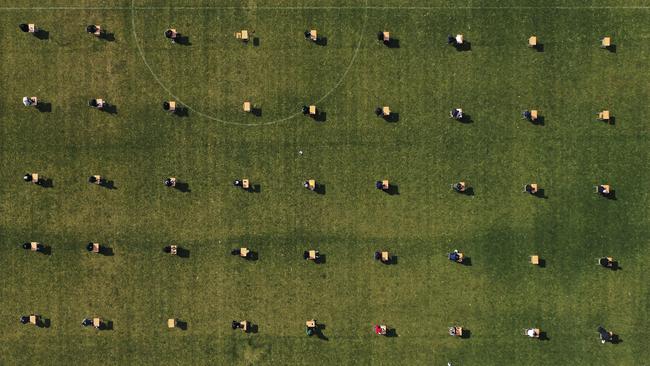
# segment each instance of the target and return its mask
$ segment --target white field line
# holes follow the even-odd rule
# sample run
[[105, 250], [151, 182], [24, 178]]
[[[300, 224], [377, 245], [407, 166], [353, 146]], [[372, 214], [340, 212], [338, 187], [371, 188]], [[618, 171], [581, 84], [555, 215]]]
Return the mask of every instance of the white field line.
[[366, 10], [391, 10], [395, 11], [404, 10], [416, 11], [421, 10], [628, 10], [650, 10], [650, 5], [646, 6], [541, 6], [537, 7], [533, 6], [507, 6], [503, 7], [495, 6], [388, 6], [283, 6], [259, 6], [255, 7], [237, 6], [223, 6], [185, 7], [181, 6], [177, 7], [95, 7], [62, 6], [42, 7], [0, 7], [0, 11], [23, 11], [58, 10], [63, 11], [86, 10], [133, 10], [144, 11], [149, 10], [153, 11], [158, 10], [243, 10], [251, 11], [262, 10]]
[[[280, 119], [263, 123], [242, 123], [223, 120], [211, 115], [209, 115], [196, 109], [183, 101], [170, 90], [162, 81], [149, 64], [140, 45], [139, 39], [136, 30], [135, 17], [136, 7], [134, 7], [131, 14], [132, 26], [132, 32], [138, 52], [149, 72], [162, 89], [166, 91], [172, 98], [184, 107], [196, 114], [205, 118], [227, 124], [245, 126], [258, 126], [269, 125], [287, 121], [302, 115], [302, 110], [296, 113]], [[343, 82], [355, 62], [362, 42], [367, 18], [367, 14], [365, 14], [361, 29], [359, 35], [359, 39], [350, 62], [337, 83], [330, 90], [314, 103], [318, 104], [331, 95]]]

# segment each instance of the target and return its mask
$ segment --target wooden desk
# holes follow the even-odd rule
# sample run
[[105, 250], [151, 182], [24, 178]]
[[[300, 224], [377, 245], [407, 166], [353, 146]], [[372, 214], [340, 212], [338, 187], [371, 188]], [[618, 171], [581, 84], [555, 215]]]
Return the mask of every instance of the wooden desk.
[[531, 189], [531, 193], [537, 193], [538, 191], [538, 185], [536, 183], [532, 183], [531, 185], [530, 183]]
[[600, 120], [608, 121], [610, 118], [610, 112], [608, 110], [604, 110], [600, 112], [598, 116]]
[[533, 328], [533, 330], [536, 335], [535, 337], [538, 338], [540, 336], [541, 332], [539, 328]]
[[528, 40], [528, 45], [529, 47], [533, 47], [537, 46], [537, 37], [535, 36], [531, 36]]
[[610, 185], [600, 185], [602, 186], [604, 191], [603, 193], [608, 194], [610, 193]]
[[38, 104], [38, 98], [35, 96], [33, 96], [29, 99], [31, 99], [32, 103], [33, 106], [37, 106]]
[[93, 34], [96, 36], [100, 36], [101, 34], [101, 26], [99, 25], [95, 25], [96, 29], [96, 30]]
[[247, 256], [249, 253], [250, 252], [248, 248], [243, 247], [243, 248], [240, 249], [240, 256], [243, 257], [247, 257]]
[[308, 255], [309, 255], [309, 259], [311, 260], [315, 260], [317, 256], [317, 251], [315, 250], [309, 250]]
[[241, 321], [240, 324], [242, 331], [247, 332], [248, 328], [248, 321]]
[[99, 328], [101, 325], [101, 319], [99, 318], [93, 318], [93, 325], [95, 328]]
[[309, 113], [311, 116], [315, 116], [317, 112], [316, 106], [314, 105], [310, 105], [309, 108]]
[[383, 116], [389, 116], [391, 112], [390, 108], [388, 106], [384, 106], [382, 109]]
[[169, 112], [174, 112], [176, 109], [176, 102], [174, 101], [169, 101]]
[[251, 103], [247, 101], [246, 100], [243, 104], [243, 111], [246, 112], [251, 112]]
[[101, 108], [100, 109], [104, 107], [104, 101], [101, 99], [96, 99], [97, 107], [97, 108]]
[[33, 173], [31, 174], [32, 176], [32, 183], [38, 183], [39, 179], [39, 175], [37, 173]]
[[387, 180], [383, 180], [382, 183], [382, 189], [385, 190], [389, 189], [390, 185], [389, 186], [389, 181]]
[[314, 328], [316, 327], [316, 323], [314, 319], [306, 321], [306, 326], [309, 328]]
[[28, 32], [30, 33], [34, 33], [36, 32], [36, 28], [35, 24], [28, 24]]
[[30, 314], [29, 319], [30, 324], [32, 324], [36, 325], [37, 323], [37, 319], [38, 319], [36, 315], [31, 315]]
[[31, 251], [37, 251], [38, 249], [38, 242], [31, 242]]
[[170, 254], [173, 255], [177, 255], [178, 251], [178, 249], [177, 245], [171, 245], [170, 248]]
[[464, 254], [460, 252], [458, 253], [456, 254], [458, 254], [458, 258], [457, 262], [462, 262], [464, 258]]
[[244, 41], [248, 41], [249, 39], [249, 34], [247, 30], [242, 30], [241, 33], [241, 39]]
[[453, 327], [455, 328], [456, 336], [462, 336], [463, 328], [461, 327]]
[[389, 259], [389, 252], [385, 251], [382, 251], [381, 254], [381, 259], [383, 262], [387, 262]]
[[177, 180], [176, 179], [175, 177], [170, 177], [170, 180], [172, 184], [172, 187], [175, 187], [176, 185]]
[[101, 185], [101, 176], [99, 175], [94, 175], [93, 177], [95, 178], [95, 182], [94, 183], [99, 185], [100, 183]]
[[458, 34], [455, 39], [458, 44], [463, 44], [464, 40], [464, 36], [462, 34]]
[[465, 182], [460, 182], [458, 183], [459, 187], [459, 191], [464, 192], [466, 190], [466, 186]]
[[535, 265], [539, 265], [539, 256], [537, 255], [532, 255], [530, 258], [530, 262]]
[[385, 42], [389, 42], [390, 40], [390, 32], [384, 31], [383, 34], [383, 41]]
[[167, 324], [168, 328], [175, 328], [176, 326], [176, 319], [168, 319]]
[[310, 39], [315, 42], [318, 40], [318, 34], [317, 30], [311, 30], [310, 33]]
[[242, 188], [245, 189], [249, 189], [250, 185], [249, 180], [247, 179], [243, 179], [242, 182]]
[[605, 37], [602, 39], [601, 46], [601, 47], [606, 48], [611, 46], [611, 37]]
[[531, 110], [530, 112], [531, 120], [534, 121], [538, 119], [538, 111], [536, 110]]
[[100, 251], [100, 247], [99, 243], [93, 243], [92, 246], [92, 252], [95, 253], [99, 253]]
[[311, 190], [315, 190], [316, 186], [316, 181], [312, 179], [310, 180], [308, 180], [308, 188]]

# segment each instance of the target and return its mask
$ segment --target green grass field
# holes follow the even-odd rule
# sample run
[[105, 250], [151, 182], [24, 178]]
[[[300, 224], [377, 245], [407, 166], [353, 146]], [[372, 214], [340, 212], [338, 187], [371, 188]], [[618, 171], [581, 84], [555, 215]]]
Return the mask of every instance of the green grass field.
[[[0, 211], [0, 365], [338, 365], [568, 365], [647, 365], [650, 359], [649, 222], [650, 94], [650, 7], [641, 0], [564, 1], [326, 0], [193, 0], [31, 1], [5, 0], [0, 5]], [[113, 330], [97, 331], [80, 327], [81, 319], [94, 316], [113, 322]], [[184, 118], [163, 112], [161, 102], [176, 98], [190, 109]], [[324, 324], [326, 340], [305, 336], [304, 321], [313, 318]], [[472, 50], [460, 53], [445, 43], [448, 34], [464, 33]], [[18, 23], [32, 22], [50, 32], [46, 41], [18, 31]], [[19, 324], [19, 316], [35, 312], [50, 320], [47, 329]], [[34, 171], [54, 180], [52, 188], [23, 183], [22, 174]], [[100, 41], [83, 30], [93, 22], [114, 33], [115, 41]], [[190, 45], [171, 44], [162, 34], [170, 25], [189, 37]], [[259, 253], [259, 260], [246, 262], [229, 254], [231, 248], [246, 246]], [[600, 324], [620, 335], [619, 344], [600, 344], [596, 328]], [[114, 114], [92, 110], [85, 103], [100, 96], [118, 108]], [[300, 106], [313, 103], [327, 114], [323, 123], [301, 115]], [[384, 266], [371, 258], [377, 249], [386, 249], [398, 257], [397, 265]], [[450, 263], [445, 254], [457, 247], [472, 259], [470, 267]], [[248, 319], [258, 326], [257, 334], [230, 330], [231, 320]], [[400, 116], [395, 124], [375, 117], [374, 108], [386, 104]], [[42, 112], [21, 105], [26, 94], [51, 104], [51, 111]], [[84, 249], [91, 240], [112, 247], [113, 256], [95, 256]], [[29, 240], [51, 246], [51, 256], [25, 251], [19, 246]], [[373, 188], [376, 180], [386, 178], [398, 186], [399, 195], [387, 195]], [[314, 247], [326, 256], [326, 263], [319, 265], [302, 260], [302, 251]], [[593, 185], [609, 182], [617, 193], [614, 201], [593, 194]], [[173, 242], [191, 251], [189, 258], [170, 257], [160, 250]], [[596, 266], [596, 258], [607, 255], [617, 258], [622, 270], [610, 271]], [[328, 42], [321, 47], [303, 40], [303, 31], [315, 27]], [[254, 29], [258, 41], [243, 46], [232, 34], [241, 29]], [[475, 195], [455, 195], [448, 186], [459, 179], [470, 183]], [[260, 187], [257, 194], [234, 188], [231, 180], [245, 177]], [[534, 125], [520, 119], [523, 109], [539, 109], [544, 125]], [[189, 184], [189, 192], [168, 189], [161, 182], [171, 175]], [[371, 326], [383, 322], [396, 330], [398, 337], [376, 337]], [[399, 40], [399, 48], [386, 48], [375, 35], [385, 29]], [[105, 189], [85, 182], [94, 173], [114, 181], [115, 189]], [[522, 329], [537, 326], [547, 333], [548, 340], [538, 341], [522, 336]], [[544, 199], [521, 193], [522, 185], [535, 181], [544, 189]], [[473, 123], [460, 123], [447, 118], [452, 107], [462, 107]], [[472, 333], [466, 340], [448, 336], [447, 327], [460, 324]], [[325, 194], [314, 194], [301, 186], [310, 177], [325, 185]], [[246, 98], [262, 109], [260, 117], [240, 111]], [[596, 113], [608, 108], [615, 117], [614, 125], [596, 121]], [[541, 53], [526, 47], [526, 39], [536, 33], [544, 47]], [[187, 330], [167, 329], [166, 320], [175, 317], [187, 322]], [[610, 34], [617, 52], [601, 50], [599, 38]], [[532, 253], [547, 260], [543, 269], [527, 262]]]

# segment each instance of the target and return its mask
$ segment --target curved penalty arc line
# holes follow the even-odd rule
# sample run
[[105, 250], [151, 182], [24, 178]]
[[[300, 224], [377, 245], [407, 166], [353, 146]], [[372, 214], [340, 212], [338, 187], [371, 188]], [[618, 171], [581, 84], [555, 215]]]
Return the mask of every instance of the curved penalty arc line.
[[[171, 91], [154, 71], [147, 60], [141, 45], [137, 34], [135, 21], [136, 13], [135, 0], [131, 1], [131, 14], [132, 32], [138, 52], [144, 64], [158, 85], [174, 99], [195, 114], [207, 119], [213, 120], [222, 123], [232, 125], [252, 127], [270, 125], [287, 121], [303, 115], [302, 110], [283, 118], [262, 123], [244, 123], [224, 120], [209, 114], [203, 112], [186, 103]], [[364, 14], [363, 21], [357, 44], [349, 64], [342, 74], [340, 79], [331, 89], [315, 102], [316, 104], [320, 103], [330, 96], [344, 81], [355, 62], [360, 49], [367, 20], [367, 9]]]

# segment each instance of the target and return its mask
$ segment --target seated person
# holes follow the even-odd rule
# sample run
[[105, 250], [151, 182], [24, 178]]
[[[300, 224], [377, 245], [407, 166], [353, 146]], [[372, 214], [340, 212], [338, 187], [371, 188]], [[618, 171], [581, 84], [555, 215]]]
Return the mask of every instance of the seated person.
[[602, 343], [611, 342], [613, 341], [614, 337], [614, 336], [613, 332], [610, 332], [606, 331], [606, 329], [601, 326], [599, 326], [598, 329], [599, 335]]
[[522, 112], [522, 117], [525, 119], [530, 120], [532, 119], [532, 115], [530, 111], [528, 110], [526, 110]]
[[178, 34], [175, 30], [171, 29], [169, 29], [165, 31], [165, 37], [172, 40], [172, 42], [177, 38]]
[[164, 185], [168, 187], [173, 187], [175, 184], [175, 180], [171, 178], [167, 178], [164, 182]]
[[529, 329], [527, 329], [526, 332], [527, 336], [533, 338], [537, 338], [541, 335], [537, 332], [537, 330], [533, 328]]
[[454, 250], [454, 252], [449, 253], [448, 256], [449, 260], [454, 261], [460, 263], [463, 261], [463, 255], [458, 250]]
[[34, 183], [39, 185], [42, 183], [42, 179], [40, 176], [35, 182], [34, 179], [34, 174], [30, 173], [25, 173], [24, 177], [23, 178], [25, 182], [29, 182]]
[[453, 118], [459, 120], [463, 118], [463, 114], [461, 109], [455, 108], [450, 111], [450, 115], [452, 119]]
[[608, 268], [612, 268], [614, 264], [614, 261], [607, 257], [603, 257], [599, 259], [599, 264], [604, 267]]
[[386, 335], [387, 333], [387, 326], [385, 325], [375, 325], [374, 328], [375, 334], [380, 335]]
[[98, 99], [90, 99], [88, 103], [89, 106], [92, 107], [100, 109], [103, 107], [103, 104], [99, 104], [97, 100]]
[[240, 248], [236, 248], [231, 250], [231, 255], [233, 255], [240, 256], [241, 254], [241, 250]]
[[460, 192], [464, 192], [466, 188], [466, 186], [464, 182], [459, 182], [455, 184], [454, 183], [453, 187], [455, 191]]
[[302, 107], [302, 113], [305, 115], [309, 114], [309, 107], [304, 105]]
[[303, 258], [306, 260], [312, 259], [314, 260], [318, 260], [320, 256], [318, 251], [315, 251], [315, 253], [314, 258], [310, 258], [310, 251], [304, 251], [303, 254]]
[[88, 318], [84, 318], [82, 322], [82, 326], [86, 327], [88, 326], [92, 326], [93, 324], [93, 320]]
[[24, 315], [20, 317], [20, 321], [22, 324], [26, 324], [29, 323], [30, 319], [30, 318], [31, 317], [27, 316]]
[[597, 192], [598, 190], [598, 193], [604, 196], [606, 196], [610, 194], [609, 187], [606, 185], [598, 185]]
[[[24, 244], [23, 242], [22, 248], [26, 250], [32, 250], [32, 246], [31, 242], [25, 242]], [[42, 251], [43, 249], [43, 245], [41, 244], [36, 244], [36, 251]]]
[[25, 96], [22, 100], [24, 105], [26, 106], [30, 106], [34, 104], [34, 102], [32, 98]]
[[525, 187], [525, 192], [532, 194], [535, 194], [536, 192], [536, 191], [531, 184], [526, 184]]

